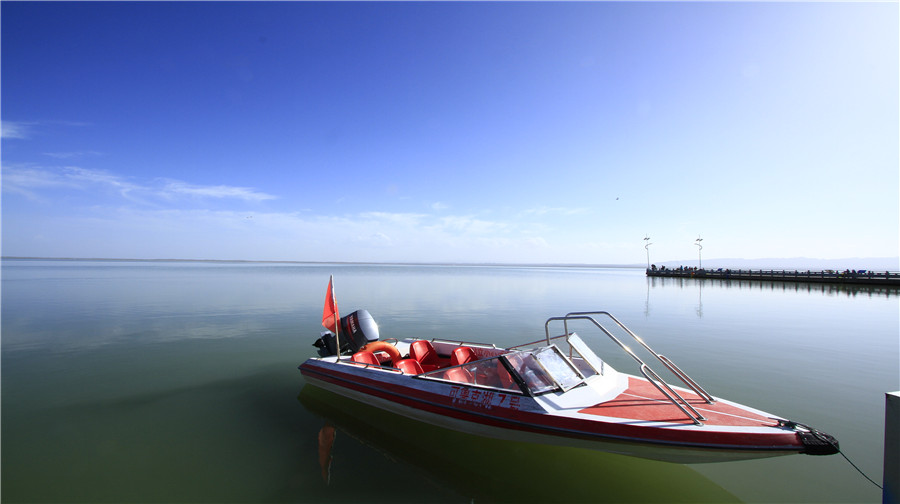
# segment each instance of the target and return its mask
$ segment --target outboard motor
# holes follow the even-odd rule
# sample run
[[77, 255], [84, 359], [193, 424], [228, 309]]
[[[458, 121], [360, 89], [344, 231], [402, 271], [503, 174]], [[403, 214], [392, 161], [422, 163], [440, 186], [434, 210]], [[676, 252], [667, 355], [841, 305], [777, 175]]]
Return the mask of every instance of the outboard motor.
[[[377, 324], [367, 310], [362, 309], [354, 312], [340, 319], [339, 324], [339, 336], [341, 347], [341, 354], [354, 353], [368, 343], [379, 339], [379, 332]], [[319, 348], [318, 355], [323, 356], [336, 355], [336, 338], [334, 334], [326, 330], [313, 345]]]

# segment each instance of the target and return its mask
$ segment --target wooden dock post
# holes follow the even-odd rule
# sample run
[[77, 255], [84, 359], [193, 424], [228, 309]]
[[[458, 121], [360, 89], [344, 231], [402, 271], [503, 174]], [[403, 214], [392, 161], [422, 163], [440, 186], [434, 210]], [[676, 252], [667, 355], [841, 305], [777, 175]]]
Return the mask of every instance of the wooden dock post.
[[886, 393], [885, 408], [884, 458], [883, 477], [883, 504], [900, 504], [900, 391]]

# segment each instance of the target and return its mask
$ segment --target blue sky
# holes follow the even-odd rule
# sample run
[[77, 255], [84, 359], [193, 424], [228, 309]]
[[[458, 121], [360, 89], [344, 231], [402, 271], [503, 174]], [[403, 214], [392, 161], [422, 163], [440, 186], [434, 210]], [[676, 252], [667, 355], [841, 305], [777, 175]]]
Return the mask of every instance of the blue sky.
[[651, 261], [694, 259], [696, 237], [703, 236], [704, 258], [818, 257], [896, 257], [900, 246], [898, 3], [637, 3], [581, 2], [316, 3], [2, 2], [2, 18], [2, 254], [8, 256], [350, 261], [644, 263], [644, 235], [652, 237]]

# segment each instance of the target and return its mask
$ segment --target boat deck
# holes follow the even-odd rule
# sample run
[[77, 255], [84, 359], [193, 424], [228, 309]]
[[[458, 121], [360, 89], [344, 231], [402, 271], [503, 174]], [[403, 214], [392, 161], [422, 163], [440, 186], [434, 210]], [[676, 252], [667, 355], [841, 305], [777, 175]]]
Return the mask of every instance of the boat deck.
[[[645, 422], [681, 423], [688, 425], [693, 423], [684, 413], [649, 382], [641, 378], [629, 377], [628, 388], [617, 397], [609, 401], [580, 410], [580, 413]], [[679, 390], [680, 395], [686, 400], [706, 418], [705, 425], [753, 427], [778, 425], [775, 420], [759, 414], [719, 400], [712, 404], [708, 404], [697, 395], [691, 392]]]

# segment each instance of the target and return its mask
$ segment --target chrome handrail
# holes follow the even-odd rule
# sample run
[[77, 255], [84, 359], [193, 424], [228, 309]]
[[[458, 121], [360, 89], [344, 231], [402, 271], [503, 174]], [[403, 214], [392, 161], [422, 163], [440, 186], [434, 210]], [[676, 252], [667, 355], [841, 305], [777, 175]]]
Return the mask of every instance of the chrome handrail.
[[432, 338], [430, 341], [433, 343], [437, 342], [439, 343], [452, 344], [458, 346], [466, 346], [482, 348], [489, 349], [500, 349], [494, 343], [472, 342], [463, 341], [459, 340], [451, 340], [439, 338]]
[[[689, 403], [663, 380], [650, 367], [643, 363], [640, 368], [642, 375], [687, 416], [688, 416], [695, 425], [702, 425], [702, 421], [706, 419]], [[670, 393], [679, 399], [683, 405], [678, 402]], [[666, 388], [660, 387], [660, 382]], [[686, 411], [690, 408], [690, 412]]]
[[545, 343], [550, 344], [550, 341], [556, 339], [560, 339], [564, 338], [568, 339], [568, 333], [566, 334], [552, 337], [552, 338], [543, 339], [532, 342], [524, 343], [508, 347], [508, 350], [511, 350], [524, 347], [532, 347], [538, 344]]
[[[715, 399], [698, 384], [668, 358], [656, 352], [642, 339], [611, 314], [605, 311], [598, 311], [596, 312], [573, 312], [567, 315], [601, 315], [605, 315], [631, 336], [649, 352], [653, 355], [684, 383], [702, 398], [708, 404], [714, 403]], [[601, 327], [600, 324], [596, 324]]]
[[568, 328], [568, 320], [586, 320], [592, 323], [597, 327], [629, 355], [639, 363], [642, 374], [675, 405], [697, 425], [705, 418], [641, 359], [635, 352], [595, 319], [592, 315], [606, 315], [659, 360], [676, 376], [707, 403], [712, 404], [716, 400], [669, 359], [657, 353], [638, 336], [608, 312], [602, 311], [594, 312], [572, 312], [563, 317], [550, 317], [545, 323], [545, 332], [547, 344], [551, 339], [549, 329], [550, 323], [554, 321], [562, 321], [564, 325], [565, 335], [571, 334]]

